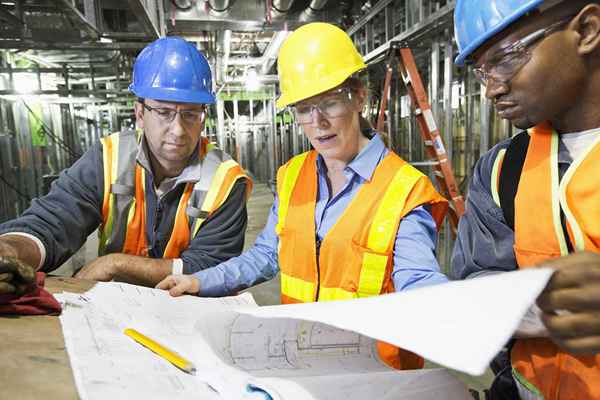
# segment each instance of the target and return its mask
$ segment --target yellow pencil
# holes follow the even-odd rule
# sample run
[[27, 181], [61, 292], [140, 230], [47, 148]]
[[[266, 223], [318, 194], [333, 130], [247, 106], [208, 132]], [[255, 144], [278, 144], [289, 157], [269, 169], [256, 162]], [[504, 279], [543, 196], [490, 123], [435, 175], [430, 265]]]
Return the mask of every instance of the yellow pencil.
[[128, 328], [124, 330], [124, 333], [140, 344], [157, 354], [177, 367], [182, 370], [195, 376], [196, 369], [193, 363], [171, 350], [133, 329]]

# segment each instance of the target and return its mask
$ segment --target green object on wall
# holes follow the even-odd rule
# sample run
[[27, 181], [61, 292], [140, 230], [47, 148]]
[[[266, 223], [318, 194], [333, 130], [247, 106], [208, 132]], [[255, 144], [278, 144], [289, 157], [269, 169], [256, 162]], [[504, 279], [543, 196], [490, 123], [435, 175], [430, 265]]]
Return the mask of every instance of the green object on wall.
[[43, 118], [43, 114], [42, 105], [39, 103], [30, 105], [30, 107], [32, 112], [28, 113], [29, 124], [33, 146], [42, 147], [46, 147], [48, 144], [47, 138], [44, 127], [42, 122]]

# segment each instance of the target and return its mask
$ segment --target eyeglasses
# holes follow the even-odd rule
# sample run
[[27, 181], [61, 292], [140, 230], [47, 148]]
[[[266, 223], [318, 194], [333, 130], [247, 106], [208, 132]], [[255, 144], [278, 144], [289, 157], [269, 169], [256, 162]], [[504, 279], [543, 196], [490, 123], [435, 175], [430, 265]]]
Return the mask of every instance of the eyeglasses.
[[189, 125], [197, 123], [203, 121], [206, 115], [206, 110], [204, 106], [202, 109], [190, 109], [178, 110], [170, 108], [162, 108], [152, 107], [142, 102], [143, 107], [150, 112], [152, 112], [156, 115], [159, 120], [165, 123], [169, 123], [173, 122], [177, 114], [180, 114], [181, 119], [184, 123]]
[[346, 88], [340, 88], [327, 97], [322, 99], [315, 104], [298, 104], [291, 106], [295, 119], [298, 124], [308, 124], [312, 122], [313, 118], [313, 110], [317, 110], [320, 114], [326, 118], [338, 118], [346, 115], [349, 111], [352, 98], [352, 93], [350, 89]]
[[559, 30], [562, 26], [567, 24], [575, 15], [571, 15], [547, 27], [538, 30], [513, 43], [491, 57], [491, 60], [483, 64], [479, 67], [473, 69], [474, 75], [483, 85], [487, 85], [491, 78], [500, 82], [507, 82], [530, 60], [532, 55], [531, 46], [553, 33]]

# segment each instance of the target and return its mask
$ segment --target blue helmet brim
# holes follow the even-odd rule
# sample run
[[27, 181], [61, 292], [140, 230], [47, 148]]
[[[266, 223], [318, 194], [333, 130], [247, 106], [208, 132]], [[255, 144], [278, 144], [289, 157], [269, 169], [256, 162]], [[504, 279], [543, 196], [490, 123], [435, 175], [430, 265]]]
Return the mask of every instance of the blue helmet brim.
[[[503, 19], [501, 23], [490, 29], [476, 39], [463, 49], [455, 59], [455, 64], [458, 66], [464, 66], [467, 59], [480, 47], [486, 42], [493, 37], [507, 28], [512, 24], [525, 15], [533, 10], [537, 9], [545, 0], [535, 0], [524, 5], [518, 8], [512, 13]], [[459, 21], [457, 21], [457, 15], [455, 12], [455, 37], [459, 37], [456, 31], [456, 27], [460, 25]]]
[[203, 104], [214, 104], [216, 101], [215, 95], [211, 93], [186, 90], [178, 90], [158, 88], [135, 88], [132, 83], [128, 89], [138, 97], [146, 99], [151, 99], [161, 101], [186, 103]]

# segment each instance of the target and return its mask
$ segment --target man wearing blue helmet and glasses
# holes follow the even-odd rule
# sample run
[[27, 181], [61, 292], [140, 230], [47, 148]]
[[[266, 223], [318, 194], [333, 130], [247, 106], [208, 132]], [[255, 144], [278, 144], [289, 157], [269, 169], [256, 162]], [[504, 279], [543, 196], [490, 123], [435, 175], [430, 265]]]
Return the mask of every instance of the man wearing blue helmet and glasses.
[[486, 88], [486, 96], [493, 101], [499, 115], [524, 131], [496, 146], [482, 157], [476, 166], [470, 187], [466, 212], [460, 223], [452, 263], [453, 278], [462, 279], [530, 267], [553, 267], [556, 272], [530, 312], [530, 317], [540, 316], [538, 325], [521, 325], [510, 348], [510, 362], [504, 370], [515, 385], [514, 395], [505, 393], [499, 398], [546, 399], [600, 399], [600, 236], [600, 66], [600, 5], [598, 1], [582, 0], [457, 0], [455, 12], [455, 33], [460, 53], [456, 60], [458, 65], [470, 64], [476, 76]]
[[160, 38], [144, 48], [136, 60], [130, 89], [138, 98], [135, 104], [137, 131], [123, 131], [103, 138], [58, 178], [47, 195], [33, 201], [31, 207], [15, 220], [0, 225], [0, 293], [22, 293], [33, 278], [32, 270], [51, 271], [59, 266], [82, 246], [89, 234], [99, 227], [99, 257], [77, 273], [76, 277], [102, 281], [116, 279], [142, 285], [153, 286], [169, 274], [187, 274], [211, 267], [239, 254], [242, 250], [247, 218], [245, 202], [251, 188], [251, 181], [239, 165], [201, 136], [208, 106], [215, 102], [209, 65], [207, 61], [194, 45], [178, 37]]

